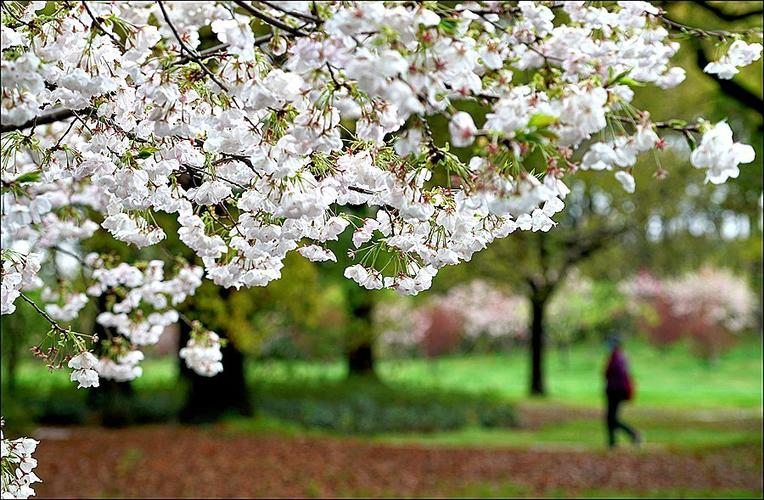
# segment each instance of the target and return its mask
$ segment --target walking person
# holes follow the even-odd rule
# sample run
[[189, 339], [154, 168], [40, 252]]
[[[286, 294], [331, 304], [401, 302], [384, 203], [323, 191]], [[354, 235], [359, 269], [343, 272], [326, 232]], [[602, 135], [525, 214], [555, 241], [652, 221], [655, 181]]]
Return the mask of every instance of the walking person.
[[609, 447], [613, 449], [616, 445], [616, 431], [620, 429], [627, 433], [635, 445], [639, 444], [641, 440], [639, 433], [619, 419], [618, 414], [621, 404], [626, 401], [631, 400], [633, 396], [633, 384], [629, 373], [628, 364], [618, 336], [610, 336], [607, 341], [610, 349], [610, 355], [605, 371], [607, 404], [606, 421]]

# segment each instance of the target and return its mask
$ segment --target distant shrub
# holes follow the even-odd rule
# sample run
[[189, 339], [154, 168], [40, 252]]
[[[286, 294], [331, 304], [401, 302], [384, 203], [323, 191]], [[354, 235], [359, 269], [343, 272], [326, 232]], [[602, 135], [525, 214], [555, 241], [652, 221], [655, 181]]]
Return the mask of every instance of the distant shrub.
[[713, 360], [733, 344], [737, 334], [754, 325], [755, 317], [756, 298], [746, 280], [726, 270], [707, 267], [695, 273], [690, 273], [678, 278], [659, 279], [645, 272], [622, 284], [621, 290], [632, 299], [632, 313], [637, 317], [642, 330], [646, 331], [651, 342], [656, 345], [665, 346], [687, 337], [691, 340], [695, 351], [706, 360]]
[[362, 381], [324, 382], [320, 384], [302, 383], [298, 382], [262, 384], [256, 391], [255, 404], [264, 414], [283, 420], [295, 422], [309, 428], [319, 428], [343, 433], [366, 434], [389, 432], [429, 432], [455, 429], [472, 425], [487, 427], [511, 427], [517, 424], [514, 408], [507, 402], [490, 397], [452, 392], [434, 391], [408, 387], [389, 386], [378, 382]]
[[528, 302], [524, 297], [516, 295], [481, 280], [475, 280], [450, 289], [446, 294], [432, 296], [428, 301], [416, 302], [408, 298], [401, 298], [379, 304], [375, 309], [374, 324], [380, 335], [380, 343], [384, 351], [400, 354], [425, 354], [429, 356], [436, 356], [455, 352], [459, 350], [470, 350], [478, 346], [489, 350], [526, 337], [529, 318]]

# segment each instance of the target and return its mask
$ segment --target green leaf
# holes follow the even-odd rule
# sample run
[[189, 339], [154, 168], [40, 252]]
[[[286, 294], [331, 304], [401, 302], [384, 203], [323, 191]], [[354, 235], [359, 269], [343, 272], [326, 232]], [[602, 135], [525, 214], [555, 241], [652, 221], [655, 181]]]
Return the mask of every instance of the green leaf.
[[627, 76], [631, 73], [632, 69], [629, 69], [624, 71], [613, 77], [612, 72], [613, 71], [609, 71], [609, 80], [607, 86], [610, 86], [618, 84], [622, 84], [627, 85], [631, 87], [644, 87], [645, 84], [637, 81]]
[[458, 25], [456, 19], [452, 18], [442, 18], [438, 26], [441, 30], [448, 34], [454, 34]]
[[40, 181], [40, 175], [41, 175], [39, 171], [31, 171], [33, 172], [28, 172], [19, 176], [16, 180], [17, 183], [36, 182]]
[[557, 122], [558, 118], [554, 116], [539, 113], [533, 115], [530, 119], [528, 125], [530, 127], [541, 128], [546, 127]]
[[539, 73], [535, 73], [532, 78], [531, 85], [536, 89], [545, 89], [546, 87], [546, 83], [543, 76]]
[[688, 145], [691, 151], [694, 151], [697, 147], [697, 142], [694, 136], [689, 131], [685, 131], [684, 135], [686, 139]]
[[613, 76], [614, 70], [613, 72], [612, 67], [609, 67], [608, 76], [608, 86], [619, 82], [623, 78], [627, 77], [627, 76], [631, 71], [631, 69], [628, 69], [622, 72], [615, 76]]
[[137, 158], [142, 159], [146, 159], [150, 157], [157, 151], [158, 151], [158, 148], [154, 147], [146, 147], [142, 149], [141, 149], [137, 155]]
[[621, 78], [616, 82], [619, 83], [624, 84], [630, 87], [645, 87], [645, 84], [632, 79], [633, 78], [625, 77], [625, 76]]
[[550, 130], [546, 129], [542, 129], [537, 131], [537, 135], [538, 134], [551, 140], [556, 140], [558, 139], [558, 135]]

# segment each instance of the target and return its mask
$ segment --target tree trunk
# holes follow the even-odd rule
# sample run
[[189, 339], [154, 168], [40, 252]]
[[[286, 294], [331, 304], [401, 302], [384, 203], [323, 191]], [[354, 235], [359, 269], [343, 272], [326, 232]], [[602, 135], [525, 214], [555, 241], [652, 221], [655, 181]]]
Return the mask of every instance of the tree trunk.
[[[134, 391], [130, 382], [119, 382], [101, 378], [98, 387], [88, 389], [87, 401], [90, 408], [98, 413], [102, 425], [109, 427], [122, 427], [137, 423], [133, 409], [133, 399]], [[104, 327], [96, 322], [94, 326], [94, 332], [100, 340], [106, 340], [121, 336], [113, 329]], [[102, 293], [97, 302], [99, 312], [107, 311], [107, 295]], [[96, 355], [100, 354], [101, 347], [99, 343], [96, 347]]]
[[360, 344], [353, 347], [348, 351], [348, 372], [350, 376], [374, 376], [374, 360], [373, 347], [371, 343], [367, 341], [365, 341]]
[[[179, 358], [181, 378], [187, 381], [188, 387], [184, 404], [180, 411], [179, 417], [182, 422], [189, 423], [206, 423], [214, 421], [228, 413], [234, 413], [246, 416], [252, 415], [252, 408], [247, 387], [244, 369], [244, 355], [229, 341], [221, 350], [223, 357], [222, 361], [224, 368], [222, 372], [212, 377], [200, 376], [186, 366], [184, 360]], [[182, 321], [180, 327], [180, 347], [184, 347], [190, 336], [191, 328]], [[221, 338], [225, 338], [225, 332], [218, 332]]]
[[546, 302], [546, 298], [535, 292], [531, 298], [532, 311], [530, 347], [531, 365], [530, 396], [541, 396], [545, 395], [545, 387], [543, 371], [544, 355], [544, 328], [543, 324]]
[[357, 326], [357, 331], [352, 332], [348, 335], [346, 348], [348, 369], [348, 377], [354, 377], [359, 376], [376, 378], [375, 367], [375, 361], [373, 345], [374, 341], [371, 329], [371, 313], [372, 307], [369, 299], [353, 307], [353, 313]]

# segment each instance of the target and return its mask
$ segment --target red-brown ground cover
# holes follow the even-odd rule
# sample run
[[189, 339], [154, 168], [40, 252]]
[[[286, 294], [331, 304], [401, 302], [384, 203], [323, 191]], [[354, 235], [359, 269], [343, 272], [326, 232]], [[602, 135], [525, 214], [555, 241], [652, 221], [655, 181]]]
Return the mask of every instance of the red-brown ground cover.
[[45, 439], [38, 448], [38, 475], [45, 481], [37, 487], [38, 497], [286, 497], [382, 495], [389, 496], [446, 495], [474, 483], [514, 484], [533, 495], [564, 491], [569, 494], [591, 490], [645, 492], [657, 490], [720, 491], [738, 490], [762, 491], [761, 448], [754, 445], [694, 453], [650, 452], [590, 452], [429, 447], [379, 445], [352, 439], [268, 436], [224, 433], [217, 427], [201, 428], [157, 426], [112, 430], [93, 428], [76, 428]]

